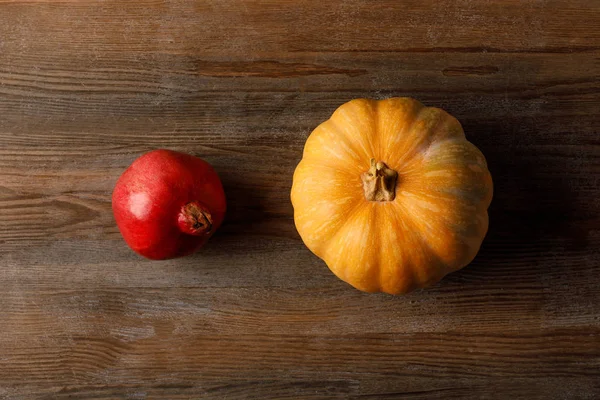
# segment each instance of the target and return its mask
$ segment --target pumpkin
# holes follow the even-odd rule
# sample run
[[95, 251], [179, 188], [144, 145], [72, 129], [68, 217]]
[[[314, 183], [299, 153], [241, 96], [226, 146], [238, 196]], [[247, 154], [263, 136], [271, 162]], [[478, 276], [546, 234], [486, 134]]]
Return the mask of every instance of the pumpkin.
[[307, 247], [325, 262], [336, 276], [358, 289], [367, 292], [405, 293], [434, 284], [444, 276], [469, 264], [478, 252], [488, 228], [488, 210], [492, 197], [492, 181], [484, 156], [466, 137], [458, 120], [439, 108], [427, 107], [412, 98], [392, 98], [384, 100], [355, 99], [339, 107], [328, 120], [319, 125], [307, 139], [302, 158], [294, 173], [291, 194], [296, 228]]

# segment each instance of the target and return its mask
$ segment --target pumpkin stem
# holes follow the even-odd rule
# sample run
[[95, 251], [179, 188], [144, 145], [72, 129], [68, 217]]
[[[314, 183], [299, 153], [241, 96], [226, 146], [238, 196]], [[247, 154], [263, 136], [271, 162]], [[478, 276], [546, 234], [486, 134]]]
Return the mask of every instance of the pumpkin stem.
[[377, 162], [374, 158], [371, 161], [371, 165], [369, 170], [361, 175], [365, 197], [369, 201], [390, 201], [395, 199], [395, 191], [398, 174], [395, 170], [388, 168], [386, 164], [381, 161]]
[[178, 225], [181, 231], [184, 233], [195, 236], [207, 235], [212, 232], [213, 224], [211, 215], [207, 207], [196, 201], [193, 201], [183, 206], [178, 216]]

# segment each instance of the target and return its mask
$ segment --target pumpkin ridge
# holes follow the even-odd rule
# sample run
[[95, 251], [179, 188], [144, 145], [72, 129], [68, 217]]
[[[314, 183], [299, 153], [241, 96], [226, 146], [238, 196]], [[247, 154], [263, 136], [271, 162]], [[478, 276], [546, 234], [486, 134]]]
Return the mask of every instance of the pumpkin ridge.
[[[471, 145], [473, 144], [467, 140], [461, 125], [459, 121], [452, 116], [446, 113], [448, 117], [444, 123], [445, 126], [447, 122], [457, 122], [462, 130], [460, 130], [461, 136], [451, 136], [439, 138], [432, 140], [427, 147], [423, 152], [423, 159], [425, 163], [428, 159], [433, 147], [442, 147], [449, 144], [453, 142], [458, 144], [461, 143], [467, 143]], [[432, 132], [436, 132], [444, 127], [439, 125], [434, 129], [432, 129]], [[445, 113], [445, 110], [438, 109], [440, 110]]]
[[435, 111], [438, 112], [440, 117], [434, 124], [425, 131], [423, 136], [415, 139], [414, 143], [407, 149], [405, 149], [399, 159], [398, 163], [405, 164], [409, 163], [422, 153], [422, 151], [416, 151], [421, 147], [429, 148], [432, 142], [431, 134], [437, 130], [439, 126], [444, 120], [447, 114], [445, 113], [439, 113], [441, 109], [432, 107], [423, 107], [416, 116], [407, 132], [412, 132], [415, 128], [415, 123], [422, 119], [422, 115], [427, 112]]
[[[431, 225], [436, 227], [435, 230], [444, 237], [451, 236], [453, 241], [457, 245], [461, 244], [466, 246], [465, 252], [457, 259], [457, 263], [450, 264], [444, 260], [443, 256], [436, 251], [431, 245], [432, 240], [423, 240], [431, 252], [437, 255], [443, 265], [450, 267], [454, 270], [459, 269], [470, 262], [470, 254], [474, 252], [473, 257], [477, 252], [481, 244], [481, 240], [479, 238], [487, 232], [487, 227], [479, 227], [473, 232], [469, 232], [469, 228], [475, 227], [464, 226], [448, 218], [447, 213], [442, 213], [437, 217], [437, 221]], [[415, 210], [411, 210], [412, 217], [421, 220], [429, 220], [433, 222], [434, 218], [428, 218], [429, 211], [418, 205], [416, 205], [418, 215], [415, 215]], [[413, 223], [414, 228], [420, 232], [423, 239], [427, 239], [428, 233], [420, 224]], [[462, 211], [467, 215], [487, 218], [487, 211], [482, 212], [471, 212]], [[443, 205], [446, 211], [451, 210], [448, 205]], [[412, 201], [408, 198], [407, 201]], [[414, 196], [419, 197], [419, 195]]]
[[[372, 117], [374, 122], [374, 126], [373, 131], [376, 137], [380, 136], [379, 111], [379, 106], [380, 102], [376, 100], [368, 99], [371, 103], [372, 111]], [[371, 142], [372, 152], [372, 158], [381, 157], [383, 154], [381, 150], [381, 140], [378, 139], [376, 143]]]
[[[430, 203], [437, 204], [441, 211], [437, 213], [439, 219], [436, 225], [440, 226], [445, 236], [454, 232], [456, 233], [456, 240], [465, 245], [468, 249], [470, 254], [473, 250], [478, 250], [487, 231], [487, 223], [480, 225], [468, 225], [457, 223], [456, 219], [450, 218], [454, 214], [462, 215], [464, 221], [471, 221], [475, 224], [475, 220], [488, 219], [487, 204], [488, 195], [474, 195], [459, 194], [459, 195], [444, 191], [432, 191], [431, 186], [411, 187], [406, 192], [419, 199]], [[422, 220], [430, 220], [433, 218], [425, 218], [429, 212], [421, 206], [417, 205], [415, 206], [421, 210], [420, 215]], [[402, 200], [411, 202], [410, 198]], [[456, 188], [460, 191], [460, 185]], [[474, 210], [469, 210], [470, 206]]]
[[338, 228], [332, 232], [330, 238], [326, 240], [320, 240], [318, 245], [314, 247], [311, 251], [318, 256], [322, 258], [322, 257], [328, 250], [329, 245], [336, 240], [339, 234], [348, 224], [355, 216], [355, 215], [360, 208], [366, 205], [359, 200], [355, 200], [345, 213], [345, 218]]
[[[338, 239], [341, 234], [349, 224], [351, 222], [355, 219], [357, 215], [359, 210], [368, 206], [368, 203], [363, 203], [359, 201], [352, 209], [348, 210], [345, 220], [337, 230], [326, 243], [323, 243], [321, 247], [322, 251], [321, 254], [317, 254], [317, 252], [312, 251], [324, 260], [325, 260], [328, 265], [331, 263], [324, 259], [326, 255], [329, 251], [329, 247]], [[344, 274], [343, 280], [347, 282], [346, 274]]]
[[[378, 253], [380, 256], [376, 263], [377, 275], [377, 281], [378, 279], [377, 287], [377, 291], [383, 291], [383, 275], [384, 271], [381, 254], [384, 253], [381, 251], [383, 244], [381, 240], [376, 241], [376, 245], [379, 251]], [[381, 214], [387, 214], [385, 208], [374, 206], [376, 207], [371, 207], [372, 214], [370, 218], [376, 222], [383, 217]], [[383, 216], [387, 218], [387, 215]], [[379, 227], [379, 224], [375, 225]]]
[[[431, 281], [437, 282], [449, 272], [444, 273], [444, 267], [449, 267], [425, 239], [423, 229], [416, 224], [414, 220], [406, 210], [402, 210], [401, 212], [406, 218], [401, 219], [403, 223], [410, 227], [404, 231], [419, 233], [415, 235], [418, 239], [417, 242], [420, 248], [421, 254], [428, 254], [434, 259], [429, 264], [435, 266], [428, 272], [434, 271], [434, 278], [431, 278], [424, 282], [418, 274], [413, 270], [413, 274], [417, 279], [418, 284], [417, 287], [423, 288], [428, 286]], [[398, 203], [394, 203], [397, 207], [404, 208]]]
[[370, 135], [365, 132], [361, 132], [361, 138], [363, 138], [362, 142], [366, 142], [370, 151], [373, 156], [377, 156], [378, 147], [378, 143], [376, 143], [378, 135], [378, 127], [377, 123], [378, 109], [377, 110], [378, 101], [371, 99], [365, 98], [361, 98], [359, 104], [360, 102], [367, 113], [368, 113], [374, 124], [372, 131]]
[[[371, 136], [358, 129], [359, 134], [353, 135], [341, 126], [339, 122], [343, 122], [349, 125], [352, 121], [352, 117], [355, 117], [356, 112], [351, 112], [350, 105], [365, 103], [371, 106], [376, 101], [362, 98], [352, 100], [349, 102], [344, 104], [337, 109], [329, 119], [338, 129], [338, 130], [350, 144], [355, 149], [360, 149], [360, 153], [365, 157], [361, 161], [365, 160], [369, 161], [373, 156], [375, 149], [373, 145]], [[376, 115], [371, 108], [369, 112], [372, 119], [375, 120]], [[351, 136], [356, 136], [357, 143], [352, 143]], [[343, 118], [344, 121], [338, 121], [337, 118]], [[374, 134], [378, 133], [374, 129]]]
[[355, 172], [348, 169], [340, 168], [340, 166], [336, 165], [327, 158], [324, 162], [323, 158], [313, 156], [308, 157], [303, 157], [303, 158], [298, 165], [300, 165], [300, 163], [304, 163], [311, 166], [316, 166], [329, 169], [348, 176], [348, 179], [353, 179], [356, 174]]
[[[323, 245], [321, 238], [324, 232], [310, 238], [303, 235], [308, 228], [303, 227], [305, 217], [311, 213], [321, 215], [321, 211], [316, 209], [307, 214], [307, 208], [310, 207], [310, 203], [306, 203], [306, 199], [301, 195], [306, 192], [307, 188], [302, 186], [307, 178], [307, 173], [311, 168], [311, 163], [306, 163], [304, 158], [299, 164], [295, 171], [290, 199], [294, 208], [294, 221], [303, 240], [307, 244], [312, 243], [311, 251], [318, 255], [322, 253], [320, 249]], [[355, 194], [353, 189], [348, 190], [345, 195], [338, 197], [350, 200], [345, 204], [337, 204], [333, 203], [334, 213], [350, 213], [361, 205], [360, 193], [360, 187], [357, 182]], [[335, 223], [340, 225], [337, 229], [330, 230], [326, 237], [330, 237], [345, 225], [347, 221], [347, 217], [343, 220]], [[313, 247], [319, 243], [318, 248]], [[320, 164], [319, 168], [324, 168]], [[300, 210], [304, 211], [300, 215]], [[301, 220], [302, 224], [298, 225]]]
[[[413, 290], [415, 287], [414, 283], [411, 286], [410, 282], [415, 282], [418, 278], [416, 275], [412, 264], [410, 258], [400, 245], [401, 240], [398, 240], [398, 244], [401, 253], [400, 262], [395, 265], [396, 275], [403, 275], [409, 286], [405, 288], [397, 288], [401, 292], [407, 292]], [[401, 234], [397, 236], [405, 237], [405, 233], [408, 229], [405, 228], [405, 222], [406, 218], [400, 218], [399, 214], [404, 212], [403, 211], [397, 212], [393, 211], [393, 206], [392, 209], [386, 207], [386, 217], [392, 219], [391, 223], [397, 227], [397, 229]], [[383, 280], [379, 285], [384, 289]], [[392, 291], [382, 290], [388, 293]], [[394, 291], [392, 292], [396, 293], [399, 291]]]
[[[340, 169], [340, 163], [343, 162], [342, 166], [348, 172], [355, 172], [351, 167], [353, 164], [358, 163], [362, 160], [362, 156], [337, 125], [333, 120], [329, 119], [320, 124], [311, 134], [307, 140], [303, 153], [302, 159], [315, 160], [318, 165], [331, 163], [336, 169]], [[344, 144], [339, 157], [334, 153], [330, 147], [326, 147], [326, 154], [319, 153], [314, 155], [312, 151], [312, 146], [317, 146], [312, 142], [321, 142], [331, 138], [331, 135]], [[349, 148], [352, 152], [348, 151]]]
[[[480, 165], [483, 175], [480, 177], [485, 178], [485, 184], [482, 184], [483, 187], [490, 186], [489, 189], [480, 195], [468, 193], [465, 188], [459, 187], [456, 190], [462, 190], [462, 194], [458, 195], [448, 192], [440, 191], [436, 191], [436, 193], [445, 193], [451, 197], [460, 198], [468, 198], [473, 205], [477, 208], [487, 212], [491, 201], [493, 187], [493, 183], [491, 180], [491, 175], [487, 168], [487, 162], [484, 156], [476, 146], [465, 138], [450, 138], [436, 143], [436, 149], [446, 147], [446, 152], [448, 144], [452, 143], [466, 147], [467, 151], [475, 153], [483, 163]], [[434, 163], [430, 159], [433, 148], [431, 146], [423, 160], [424, 163]], [[420, 179], [428, 179], [425, 177], [421, 176]], [[464, 166], [460, 169], [466, 170]], [[440, 168], [441, 171], [447, 168]], [[420, 174], [425, 174], [428, 172], [423, 172]]]
[[[407, 97], [397, 97], [386, 99], [380, 101], [389, 104], [395, 101], [402, 100], [406, 100], [414, 106], [418, 107], [415, 114], [403, 124], [397, 132], [393, 133], [393, 136], [400, 136], [402, 137], [406, 135], [406, 133], [411, 131], [414, 124], [422, 110], [426, 108], [422, 103], [414, 99]], [[388, 142], [384, 149], [384, 144], [380, 141], [381, 148], [380, 148], [382, 160], [386, 161], [389, 163], [393, 164], [394, 158], [390, 152], [390, 146]], [[392, 167], [396, 167], [396, 170], [399, 170], [402, 166], [402, 164], [398, 162], [397, 165], [393, 165]], [[384, 114], [378, 115], [377, 123], [380, 123], [379, 119]], [[394, 145], [398, 147], [398, 144]], [[378, 127], [379, 130], [379, 124]]]
[[[419, 116], [428, 108], [418, 101], [417, 103], [421, 106], [411, 120], [407, 122], [406, 127], [400, 132], [397, 134], [401, 134], [404, 136], [408, 135], [414, 128], [414, 124], [419, 120]], [[402, 170], [406, 163], [405, 157], [406, 151], [405, 151], [397, 158], [396, 162], [399, 174], [401, 169]], [[403, 137], [403, 141], [406, 140], [406, 137]]]

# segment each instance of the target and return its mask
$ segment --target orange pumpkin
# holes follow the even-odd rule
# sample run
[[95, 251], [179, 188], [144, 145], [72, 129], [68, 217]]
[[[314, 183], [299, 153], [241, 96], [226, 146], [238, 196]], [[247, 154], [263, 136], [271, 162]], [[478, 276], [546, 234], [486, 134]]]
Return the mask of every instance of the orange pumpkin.
[[336, 276], [358, 289], [368, 292], [404, 293], [436, 283], [444, 276], [465, 266], [472, 261], [479, 249], [488, 228], [488, 208], [492, 198], [492, 180], [483, 154], [468, 141], [458, 120], [441, 109], [428, 107], [411, 98], [392, 98], [384, 100], [355, 99], [339, 107], [328, 120], [319, 125], [307, 139], [302, 159], [294, 173], [291, 195], [296, 227], [302, 239], [309, 249], [324, 261]]

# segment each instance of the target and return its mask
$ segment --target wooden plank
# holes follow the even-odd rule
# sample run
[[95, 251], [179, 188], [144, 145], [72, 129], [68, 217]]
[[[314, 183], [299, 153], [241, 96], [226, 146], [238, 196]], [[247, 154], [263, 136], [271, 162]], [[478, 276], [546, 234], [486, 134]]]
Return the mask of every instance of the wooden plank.
[[348, 399], [352, 400], [369, 399], [395, 400], [399, 397], [409, 399], [459, 399], [470, 398], [503, 399], [505, 395], [524, 396], [531, 398], [590, 398], [598, 389], [598, 383], [592, 379], [555, 377], [535, 380], [519, 378], [450, 379], [438, 378], [434, 381], [427, 378], [412, 377], [399, 385], [391, 376], [370, 380], [374, 385], [361, 383], [355, 379], [343, 377], [337, 379], [264, 381], [232, 379], [225, 383], [207, 378], [200, 384], [191, 384], [186, 381], [171, 383], [142, 382], [135, 384], [113, 385], [71, 385], [63, 387], [55, 386], [27, 385], [4, 390], [12, 399], [25, 399], [29, 394], [39, 398], [74, 399], [154, 398], [187, 399], [194, 397], [219, 400], [225, 397], [232, 400], [260, 397], [267, 393], [274, 398], [315, 399]]
[[204, 54], [177, 54], [144, 52], [117, 58], [110, 57], [91, 59], [85, 54], [69, 54], [64, 58], [59, 51], [41, 56], [27, 53], [15, 53], [1, 59], [0, 70], [4, 93], [48, 92], [52, 95], [79, 94], [99, 96], [111, 93], [125, 95], [167, 95], [181, 97], [200, 92], [248, 92], [252, 91], [305, 92], [339, 91], [346, 92], [369, 90], [410, 92], [414, 94], [433, 92], [482, 94], [500, 91], [505, 95], [520, 92], [531, 95], [584, 90], [598, 85], [598, 78], [594, 73], [600, 49], [588, 52], [560, 54], [530, 53], [507, 54], [484, 52], [459, 54], [453, 53], [382, 53], [376, 57], [367, 53], [328, 53], [316, 55], [311, 52], [275, 52], [259, 58], [248, 59], [242, 54], [217, 57]]
[[[113, 278], [95, 278], [99, 274], [93, 270], [88, 281], [80, 282], [86, 289], [39, 289], [7, 282], [3, 302], [6, 308], [0, 312], [3, 319], [13, 324], [4, 328], [0, 343], [31, 345], [48, 336], [60, 338], [135, 327], [156, 330], [166, 324], [173, 330], [206, 334], [235, 334], [241, 331], [248, 335], [326, 335], [336, 332], [344, 335], [430, 333], [458, 332], [468, 334], [510, 334], [572, 328], [595, 330], [600, 314], [595, 306], [600, 296], [593, 284], [587, 283], [595, 274], [592, 268], [579, 266], [571, 270], [581, 278], [568, 280], [569, 284], [579, 285], [574, 295], [564, 287], [564, 276], [554, 267], [546, 277], [535, 271], [528, 274], [514, 273], [520, 279], [518, 284], [509, 285], [506, 278], [495, 279], [499, 274], [487, 274], [476, 267], [458, 274], [429, 290], [411, 295], [409, 299], [384, 296], [369, 296], [352, 290], [329, 275], [323, 266], [308, 269], [318, 276], [297, 285], [286, 285], [266, 278], [264, 283], [250, 282], [247, 286], [231, 287], [223, 286], [236, 278], [225, 276], [210, 279], [206, 277], [217, 274], [210, 270], [188, 275], [190, 283], [175, 285], [185, 277], [181, 272], [175, 274], [174, 282], [162, 283], [162, 287], [127, 287], [131, 277], [109, 268], [108, 273], [117, 275]], [[145, 284], [149, 286], [157, 273], [151, 271]], [[117, 288], [108, 286], [121, 279], [126, 283]], [[25, 326], [32, 335], [22, 336], [22, 330]], [[73, 268], [65, 267], [64, 275], [72, 274]], [[299, 277], [282, 273], [282, 279]], [[65, 286], [75, 286], [74, 282], [66, 282]], [[515, 315], [519, 315], [519, 323], [515, 325]], [[63, 278], [56, 270], [55, 278]], [[97, 282], [95, 288], [89, 281]], [[571, 304], [563, 304], [567, 298]]]
[[123, 3], [115, 0], [99, 3], [91, 1], [65, 1], [59, 2], [10, 0], [1, 2], [6, 11], [0, 19], [0, 26], [8, 26], [9, 39], [27, 38], [16, 51], [45, 52], [51, 47], [69, 44], [64, 52], [98, 54], [103, 52], [119, 54], [131, 52], [161, 51], [210, 54], [244, 54], [248, 58], [278, 50], [323, 52], [352, 51], [358, 52], [407, 51], [479, 52], [483, 51], [512, 52], [537, 52], [558, 53], [598, 49], [600, 17], [595, 2], [584, 0], [523, 3], [519, 0], [495, 0], [483, 2], [463, 1], [402, 1], [384, 0], [374, 4], [366, 0], [317, 2], [313, 0], [256, 2], [231, 0], [215, 2], [178, 1], [168, 2], [150, 0]]
[[[352, 379], [382, 378], [388, 375], [398, 378], [407, 377], [451, 378], [522, 377], [524, 373], [527, 378], [570, 377], [590, 378], [596, 376], [600, 351], [597, 345], [597, 330], [557, 330], [510, 332], [499, 334], [472, 334], [460, 332], [428, 333], [347, 334], [338, 332], [325, 335], [297, 333], [292, 322], [288, 334], [250, 334], [226, 332], [208, 333], [181, 324], [181, 320], [163, 318], [159, 325], [143, 319], [134, 325], [106, 326], [100, 317], [94, 330], [60, 336], [42, 334], [34, 341], [11, 340], [1, 359], [0, 381], [4, 384], [24, 383], [123, 384], [141, 379], [186, 380], [192, 382], [204, 378], [239, 378], [257, 380], [280, 380], [282, 370], [286, 379], [305, 379], [334, 378], [343, 375]], [[3, 342], [11, 339], [10, 334]]]

